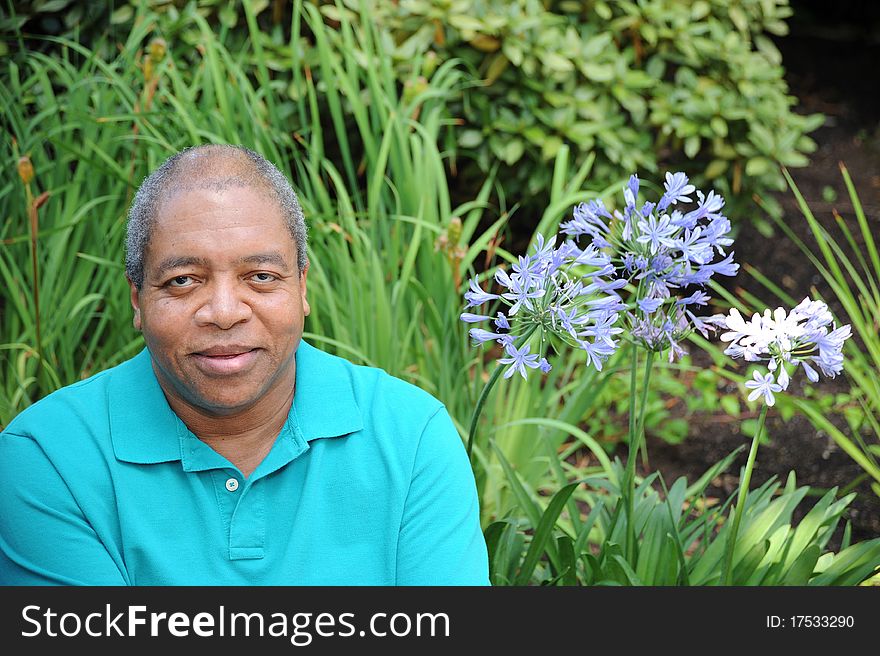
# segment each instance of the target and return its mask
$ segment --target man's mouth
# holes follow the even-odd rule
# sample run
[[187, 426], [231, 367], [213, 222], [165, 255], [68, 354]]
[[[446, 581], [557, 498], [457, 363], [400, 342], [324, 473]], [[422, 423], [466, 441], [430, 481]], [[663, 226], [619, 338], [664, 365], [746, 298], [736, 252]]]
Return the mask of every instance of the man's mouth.
[[255, 360], [259, 349], [242, 346], [214, 346], [192, 354], [196, 364], [204, 373], [211, 375], [227, 375], [239, 373], [249, 368]]

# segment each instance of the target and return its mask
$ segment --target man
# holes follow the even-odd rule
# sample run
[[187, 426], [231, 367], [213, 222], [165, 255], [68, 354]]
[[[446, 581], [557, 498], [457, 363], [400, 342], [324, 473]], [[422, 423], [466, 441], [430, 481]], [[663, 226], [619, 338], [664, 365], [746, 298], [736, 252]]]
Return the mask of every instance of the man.
[[301, 341], [305, 318], [308, 314], [306, 229], [300, 205], [286, 178], [261, 156], [238, 146], [201, 146], [174, 155], [142, 183], [129, 214], [126, 262], [135, 326], [143, 335], [147, 347], [130, 361], [49, 395], [20, 414], [0, 436], [0, 582], [7, 584], [164, 585], [487, 585], [487, 549], [480, 530], [474, 479], [460, 439], [443, 405], [425, 392], [382, 371], [354, 365]]

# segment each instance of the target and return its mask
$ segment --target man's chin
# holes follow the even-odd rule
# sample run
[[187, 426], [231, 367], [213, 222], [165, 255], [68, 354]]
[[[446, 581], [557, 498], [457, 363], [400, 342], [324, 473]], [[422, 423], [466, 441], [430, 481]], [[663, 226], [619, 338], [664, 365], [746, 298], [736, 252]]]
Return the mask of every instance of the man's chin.
[[215, 396], [213, 395], [207, 395], [190, 401], [200, 412], [208, 416], [225, 417], [236, 415], [245, 412], [254, 406], [259, 399], [259, 395], [234, 396], [226, 395]]

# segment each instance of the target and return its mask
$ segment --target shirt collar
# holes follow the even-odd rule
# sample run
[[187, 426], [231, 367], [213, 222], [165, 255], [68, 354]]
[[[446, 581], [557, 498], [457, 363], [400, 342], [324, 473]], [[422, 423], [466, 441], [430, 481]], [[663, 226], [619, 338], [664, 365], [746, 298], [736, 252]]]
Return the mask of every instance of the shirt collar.
[[296, 386], [293, 405], [288, 421], [297, 425], [306, 441], [322, 438], [343, 436], [363, 429], [361, 413], [355, 398], [349, 363], [343, 359], [326, 353], [302, 340], [296, 352]]
[[[219, 457], [212, 449], [192, 435], [170, 407], [156, 378], [148, 349], [144, 348], [138, 355], [113, 370], [108, 391], [111, 435], [115, 454], [118, 459], [127, 462], [145, 464], [183, 460], [186, 470], [213, 468], [219, 465], [213, 458], [197, 458], [202, 446]], [[363, 423], [345, 360], [323, 352], [302, 340], [296, 352], [296, 388], [293, 405], [281, 434], [284, 450], [290, 460], [307, 448], [306, 442], [321, 438], [340, 437], [362, 429]], [[287, 444], [290, 439], [301, 444]]]

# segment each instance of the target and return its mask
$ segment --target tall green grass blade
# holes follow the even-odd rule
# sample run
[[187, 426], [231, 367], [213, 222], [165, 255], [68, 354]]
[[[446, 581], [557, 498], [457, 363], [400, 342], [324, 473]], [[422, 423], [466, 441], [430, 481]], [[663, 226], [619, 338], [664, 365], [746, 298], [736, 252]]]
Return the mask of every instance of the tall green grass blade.
[[[575, 488], [579, 485], [579, 482], [574, 482], [560, 489], [553, 497], [542, 515], [540, 520], [535, 529], [533, 537], [516, 582], [517, 585], [525, 585], [530, 579], [539, 560], [545, 551], [550, 540], [557, 520], [561, 512]], [[559, 567], [560, 571], [565, 569], [565, 564], [560, 560]]]

